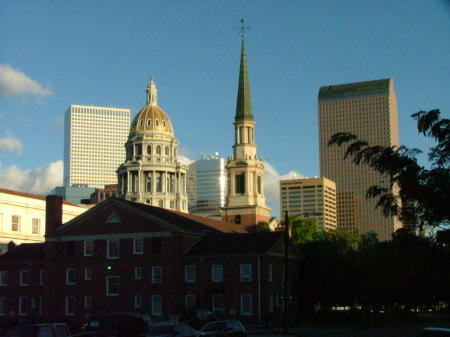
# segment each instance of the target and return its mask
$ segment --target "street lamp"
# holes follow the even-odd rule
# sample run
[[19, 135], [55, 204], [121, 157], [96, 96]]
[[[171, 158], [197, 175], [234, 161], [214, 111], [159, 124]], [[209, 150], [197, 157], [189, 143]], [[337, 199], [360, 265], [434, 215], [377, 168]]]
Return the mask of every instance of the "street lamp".
[[[285, 215], [285, 222], [284, 253], [285, 257], [284, 266], [284, 311], [283, 316], [284, 330], [284, 334], [288, 334], [288, 263], [289, 265], [288, 256], [289, 230], [289, 225], [288, 210], [286, 210]], [[306, 217], [311, 216], [319, 216], [323, 214], [319, 212], [305, 212], [303, 213], [297, 214], [294, 216], [302, 216]]]

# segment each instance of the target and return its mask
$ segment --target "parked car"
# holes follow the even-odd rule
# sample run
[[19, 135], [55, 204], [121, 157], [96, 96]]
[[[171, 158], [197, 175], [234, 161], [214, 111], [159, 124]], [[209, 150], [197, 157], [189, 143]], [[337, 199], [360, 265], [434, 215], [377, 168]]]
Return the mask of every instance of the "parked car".
[[203, 309], [191, 309], [184, 313], [181, 319], [181, 321], [186, 323], [194, 328], [199, 330], [204, 324], [214, 321], [216, 319], [214, 314], [209, 310]]
[[245, 329], [241, 322], [237, 320], [222, 320], [220, 321], [216, 321], [208, 323], [201, 328], [200, 333], [200, 337], [248, 337]]
[[416, 337], [441, 337], [450, 336], [450, 329], [444, 328], [436, 328], [428, 327], [430, 328], [425, 328], [421, 330], [417, 335], [416, 333]]
[[178, 322], [176, 323], [158, 323], [151, 325], [148, 332], [141, 336], [150, 337], [198, 337], [199, 332], [187, 324]]
[[162, 315], [158, 316], [152, 317], [152, 321], [151, 323], [152, 325], [156, 324], [165, 323], [175, 323], [179, 322], [179, 316], [177, 315]]
[[67, 337], [71, 337], [70, 331], [66, 324], [62, 323], [51, 323], [49, 324], [37, 324], [17, 326], [10, 329], [6, 335], [6, 337]]
[[[88, 322], [84, 327], [85, 332], [99, 332], [106, 333], [103, 335], [110, 337], [134, 337], [147, 333], [151, 322], [150, 316], [138, 313], [118, 313], [116, 314], [108, 314], [90, 318]], [[90, 336], [85, 334], [84, 336]]]

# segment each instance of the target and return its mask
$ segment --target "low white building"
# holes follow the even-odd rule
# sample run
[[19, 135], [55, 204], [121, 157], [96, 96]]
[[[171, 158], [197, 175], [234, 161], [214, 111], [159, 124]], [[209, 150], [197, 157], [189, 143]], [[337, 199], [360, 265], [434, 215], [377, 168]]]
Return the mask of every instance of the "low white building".
[[[44, 196], [37, 195], [0, 188], [0, 254], [4, 253], [7, 249], [7, 245], [11, 240], [17, 245], [23, 243], [40, 242], [44, 241], [45, 229], [46, 203]], [[67, 222], [87, 210], [88, 206], [78, 205], [65, 201], [63, 203], [63, 222]]]

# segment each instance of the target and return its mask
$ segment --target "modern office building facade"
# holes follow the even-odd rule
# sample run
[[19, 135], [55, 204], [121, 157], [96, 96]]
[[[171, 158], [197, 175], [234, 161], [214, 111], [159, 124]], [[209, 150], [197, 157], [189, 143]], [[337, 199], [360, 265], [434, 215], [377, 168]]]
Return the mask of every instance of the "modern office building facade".
[[65, 200], [72, 203], [77, 204], [89, 204], [90, 202], [91, 194], [95, 192], [97, 188], [92, 188], [84, 185], [73, 184], [75, 185], [70, 187], [66, 186], [60, 186], [53, 189], [50, 194], [55, 195], [61, 196]]
[[105, 184], [117, 184], [116, 168], [123, 162], [125, 155], [124, 145], [127, 140], [130, 124], [130, 109], [77, 105], [71, 105], [65, 113], [64, 154], [64, 186], [70, 187], [76, 184], [88, 185], [93, 188], [103, 188]]
[[332, 135], [341, 132], [347, 132], [352, 133], [374, 145], [389, 146], [399, 146], [397, 99], [394, 89], [394, 80], [386, 79], [346, 84], [325, 86], [320, 88], [318, 98], [319, 129], [320, 165], [320, 175], [336, 182], [337, 196], [337, 212], [338, 227], [349, 230], [357, 229], [363, 233], [368, 232], [376, 232], [380, 240], [390, 240], [393, 232], [402, 226], [395, 218], [386, 218], [381, 214], [381, 210], [375, 208], [376, 200], [365, 198], [368, 187], [382, 183], [383, 177], [373, 170], [363, 165], [357, 166], [351, 162], [351, 158], [344, 159], [345, 146], [328, 146], [327, 144]]
[[221, 217], [221, 208], [225, 206], [227, 190], [227, 172], [225, 168], [226, 160], [218, 157], [217, 153], [214, 155], [202, 155], [200, 160], [194, 162], [188, 165], [187, 180], [187, 189], [189, 205], [189, 213], [194, 214], [211, 217]]
[[[336, 184], [331, 180], [321, 177], [313, 178], [296, 178], [280, 181], [280, 214], [283, 221], [285, 220], [286, 210], [289, 215], [297, 215], [300, 217], [305, 217], [315, 219], [319, 231], [336, 229], [337, 225], [336, 202]], [[321, 214], [316, 216], [312, 213]]]

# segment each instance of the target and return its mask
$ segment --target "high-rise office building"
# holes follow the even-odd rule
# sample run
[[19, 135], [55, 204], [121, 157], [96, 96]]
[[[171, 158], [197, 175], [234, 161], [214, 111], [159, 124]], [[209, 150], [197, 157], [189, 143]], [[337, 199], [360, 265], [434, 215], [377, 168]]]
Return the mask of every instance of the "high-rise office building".
[[64, 150], [64, 186], [72, 187], [74, 184], [87, 185], [94, 188], [103, 188], [105, 184], [117, 184], [117, 167], [123, 162], [125, 155], [125, 149], [124, 145], [127, 139], [130, 125], [130, 109], [75, 105], [71, 105], [65, 113]]
[[378, 80], [346, 84], [325, 86], [320, 88], [318, 98], [320, 161], [320, 171], [322, 176], [332, 180], [336, 183], [337, 195], [338, 227], [349, 230], [357, 229], [362, 232], [376, 232], [380, 240], [389, 240], [393, 232], [402, 226], [395, 218], [386, 218], [381, 214], [381, 210], [375, 208], [377, 200], [365, 198], [368, 187], [382, 183], [383, 177], [372, 169], [363, 165], [357, 166], [351, 162], [351, 158], [344, 159], [345, 146], [328, 146], [327, 144], [332, 135], [341, 132], [347, 132], [352, 133], [374, 145], [389, 146], [399, 146], [397, 102], [394, 87], [393, 79]]
[[187, 189], [189, 205], [189, 214], [195, 214], [211, 217], [221, 217], [221, 208], [225, 206], [227, 190], [227, 172], [225, 168], [226, 160], [218, 157], [218, 152], [214, 155], [202, 155], [200, 160], [194, 162], [188, 165], [187, 180]]
[[[336, 229], [337, 224], [336, 205], [336, 184], [331, 180], [321, 177], [314, 178], [296, 178], [280, 181], [280, 214], [283, 221], [285, 220], [285, 215], [287, 210], [288, 215], [297, 215], [301, 217], [314, 218], [317, 222], [318, 230], [331, 230]], [[321, 214], [316, 216], [312, 213]]]

